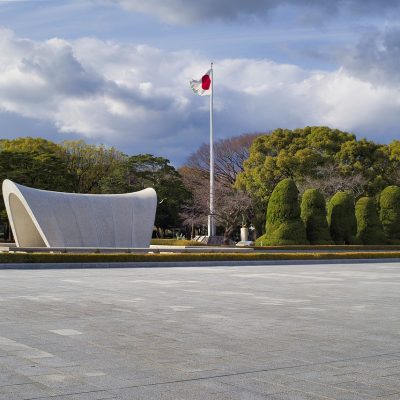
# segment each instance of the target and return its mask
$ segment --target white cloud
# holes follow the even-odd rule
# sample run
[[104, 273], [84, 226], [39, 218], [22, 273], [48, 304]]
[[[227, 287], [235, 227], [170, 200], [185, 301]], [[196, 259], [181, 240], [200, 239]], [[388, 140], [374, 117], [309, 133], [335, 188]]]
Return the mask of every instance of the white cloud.
[[[382, 141], [392, 138], [398, 133], [400, 104], [400, 94], [397, 87], [380, 86], [351, 76], [343, 67], [333, 72], [315, 71], [306, 71], [295, 66], [274, 64], [269, 61], [241, 60], [225, 60], [221, 65], [223, 80], [222, 115], [228, 119], [230, 114], [236, 116], [231, 126], [242, 127], [245, 131], [257, 130], [263, 127], [267, 128], [286, 127], [293, 128], [308, 125], [326, 125], [350, 131]], [[234, 92], [228, 88], [229, 82], [235, 82], [238, 75], [240, 79], [237, 88]], [[380, 137], [380, 133], [385, 133], [385, 137]]]
[[[137, 46], [93, 39], [36, 41], [20, 39], [4, 29], [0, 34], [0, 112], [7, 112], [53, 125], [65, 136], [78, 134], [91, 140], [111, 144], [131, 152], [152, 152], [180, 161], [201, 143], [207, 141], [208, 121], [208, 106], [206, 98], [196, 96], [191, 92], [188, 81], [193, 77], [200, 77], [209, 67], [203, 56], [189, 51], [167, 52], [146, 46]], [[279, 64], [265, 59], [221, 59], [215, 63], [215, 120], [217, 138], [252, 131], [260, 131], [280, 127], [294, 128], [309, 125], [328, 125], [379, 139], [376, 135], [385, 131], [388, 139], [397, 133], [400, 120], [400, 94], [398, 86], [378, 85], [359, 79], [344, 68], [329, 72], [302, 69], [294, 65]]]

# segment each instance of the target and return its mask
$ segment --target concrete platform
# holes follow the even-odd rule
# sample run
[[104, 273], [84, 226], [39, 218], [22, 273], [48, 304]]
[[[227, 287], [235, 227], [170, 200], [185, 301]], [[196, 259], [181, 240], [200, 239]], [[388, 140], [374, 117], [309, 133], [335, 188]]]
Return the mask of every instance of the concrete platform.
[[123, 253], [137, 254], [154, 253], [245, 253], [254, 252], [253, 248], [220, 247], [204, 246], [177, 246], [155, 245], [151, 245], [150, 248], [133, 248], [97, 247], [27, 247], [5, 246], [0, 247], [0, 252], [25, 253], [90, 253], [116, 254]]
[[399, 337], [400, 263], [336, 264], [323, 265], [315, 263], [311, 265], [278, 265], [223, 267], [217, 265], [196, 268], [108, 269], [0, 271], [0, 399], [96, 400], [105, 399], [133, 400], [144, 399], [400, 399], [400, 342]]

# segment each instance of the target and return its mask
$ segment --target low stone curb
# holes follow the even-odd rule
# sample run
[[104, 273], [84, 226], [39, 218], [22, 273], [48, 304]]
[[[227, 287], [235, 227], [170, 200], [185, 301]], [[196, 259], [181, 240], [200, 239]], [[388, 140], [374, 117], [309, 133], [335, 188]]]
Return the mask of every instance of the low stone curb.
[[0, 264], [0, 270], [30, 270], [53, 269], [96, 269], [119, 268], [171, 268], [175, 267], [179, 268], [208, 267], [250, 266], [291, 265], [307, 265], [336, 264], [383, 263], [398, 263], [400, 260], [399, 258], [378, 258], [374, 259], [331, 259], [309, 260], [268, 260], [246, 261], [193, 261], [167, 262], [138, 262], [84, 263], [8, 263]]

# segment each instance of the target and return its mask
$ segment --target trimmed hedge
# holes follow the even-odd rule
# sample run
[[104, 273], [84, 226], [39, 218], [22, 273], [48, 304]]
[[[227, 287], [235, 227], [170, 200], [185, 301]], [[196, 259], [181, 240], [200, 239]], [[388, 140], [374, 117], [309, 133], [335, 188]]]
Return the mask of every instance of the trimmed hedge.
[[361, 251], [365, 252], [374, 251], [400, 251], [400, 245], [386, 244], [388, 245], [301, 245], [279, 246], [259, 246], [255, 247], [255, 250], [302, 250], [313, 251], [318, 252], [318, 250], [344, 251]]
[[337, 192], [330, 200], [328, 203], [328, 223], [332, 239], [333, 239], [336, 244], [356, 244], [357, 223], [355, 215], [354, 198], [349, 192]]
[[385, 233], [388, 239], [392, 243], [400, 243], [400, 187], [393, 185], [387, 187], [381, 192], [379, 200], [380, 211], [379, 215], [382, 226]]
[[280, 260], [302, 260], [337, 259], [364, 259], [387, 258], [400, 259], [400, 251], [384, 252], [350, 252], [308, 253], [272, 253], [258, 252], [242, 254], [238, 253], [230, 253], [226, 254], [222, 253], [184, 254], [59, 254], [37, 253], [0, 253], [0, 264], [27, 263], [108, 263], [120, 262], [129, 263], [152, 262], [173, 262], [206, 261], [247, 261]]
[[355, 207], [355, 212], [357, 223], [357, 239], [361, 241], [364, 245], [383, 244], [387, 243], [386, 237], [379, 219], [374, 199], [370, 197], [363, 197], [358, 200]]
[[304, 224], [300, 217], [300, 210], [298, 196], [298, 189], [292, 179], [285, 179], [278, 183], [272, 193], [268, 203], [266, 223], [266, 234], [257, 239], [256, 244], [271, 245], [308, 244]]
[[307, 189], [302, 196], [301, 209], [301, 218], [305, 224], [306, 230], [307, 238], [311, 244], [334, 244], [331, 238], [327, 221], [327, 214], [324, 196], [316, 189]]

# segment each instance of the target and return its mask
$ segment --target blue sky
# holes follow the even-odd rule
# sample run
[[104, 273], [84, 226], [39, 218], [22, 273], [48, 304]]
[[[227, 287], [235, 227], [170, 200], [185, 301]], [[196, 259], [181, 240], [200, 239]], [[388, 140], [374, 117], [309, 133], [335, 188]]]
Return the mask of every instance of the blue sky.
[[9, 138], [28, 135], [46, 137], [56, 141], [81, 138], [89, 142], [112, 145], [130, 154], [148, 152], [167, 157], [178, 165], [208, 137], [208, 99], [193, 95], [188, 84], [191, 77], [198, 78], [207, 70], [211, 59], [215, 62], [215, 128], [217, 139], [248, 132], [265, 132], [279, 127], [294, 128], [309, 125], [326, 125], [356, 133], [358, 137], [367, 137], [384, 143], [399, 138], [400, 108], [400, 10], [398, 1], [352, 0], [329, 1], [325, 0], [205, 0], [201, 2], [180, 0], [50, 0], [0, 1], [0, 137]]

